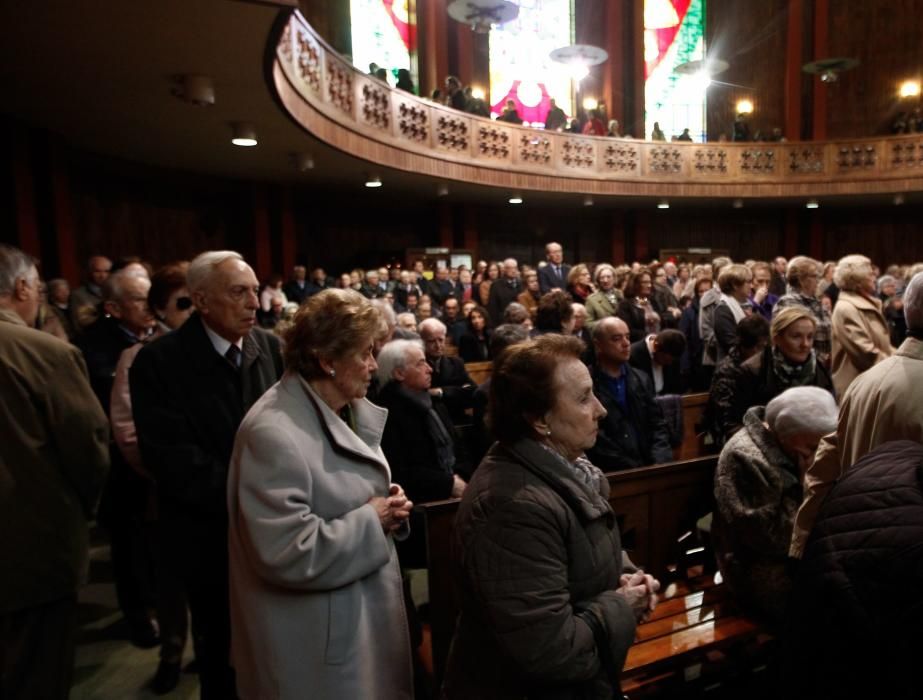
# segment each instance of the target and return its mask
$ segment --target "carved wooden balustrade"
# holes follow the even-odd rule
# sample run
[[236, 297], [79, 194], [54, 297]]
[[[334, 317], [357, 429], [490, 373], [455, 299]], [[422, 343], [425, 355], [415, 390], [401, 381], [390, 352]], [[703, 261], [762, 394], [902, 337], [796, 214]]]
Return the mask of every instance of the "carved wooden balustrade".
[[460, 112], [395, 89], [353, 67], [325, 43], [296, 11], [278, 36], [273, 67], [274, 86], [283, 105], [305, 129], [324, 142], [379, 165], [452, 179], [520, 189], [609, 194], [691, 197], [805, 197], [914, 191], [923, 190], [923, 134], [820, 142], [744, 143], [706, 143], [658, 142], [585, 136], [511, 125]]

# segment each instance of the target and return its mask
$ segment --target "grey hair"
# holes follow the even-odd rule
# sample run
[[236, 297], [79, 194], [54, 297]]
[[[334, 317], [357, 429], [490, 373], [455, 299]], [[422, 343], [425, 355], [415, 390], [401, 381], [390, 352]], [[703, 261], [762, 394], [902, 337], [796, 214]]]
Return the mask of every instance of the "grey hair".
[[147, 282], [147, 288], [150, 289], [151, 282], [147, 275], [136, 271], [122, 269], [115, 273], [108, 276], [102, 287], [102, 293], [104, 301], [121, 301], [125, 295], [124, 282], [129, 279], [141, 279]]
[[393, 306], [384, 299], [374, 299], [370, 301], [379, 311], [382, 317], [382, 319], [387, 325], [392, 330], [397, 324], [397, 317], [393, 308]]
[[424, 351], [422, 340], [414, 340], [396, 339], [386, 344], [381, 350], [377, 358], [377, 375], [383, 387], [394, 379], [393, 375], [395, 370], [405, 368], [407, 363], [407, 350], [411, 347], [416, 347]]
[[189, 265], [186, 277], [186, 287], [191, 292], [204, 291], [208, 286], [215, 269], [227, 260], [237, 260], [245, 262], [243, 256], [234, 251], [224, 250], [222, 251], [207, 251], [194, 258]]
[[14, 293], [17, 281], [24, 278], [31, 287], [37, 276], [36, 264], [33, 258], [21, 250], [11, 246], [0, 244], [0, 296], [10, 296]]
[[424, 331], [430, 331], [428, 330], [446, 332], [447, 328], [442, 322], [435, 318], [427, 318], [420, 322], [418, 329], [422, 336]]
[[923, 331], [923, 271], [916, 273], [912, 278], [905, 289], [903, 295], [904, 313], [908, 330], [915, 331]]
[[770, 428], [781, 440], [799, 434], [826, 435], [835, 431], [837, 426], [838, 410], [836, 403], [831, 393], [819, 387], [806, 386], [790, 388], [769, 402], [765, 410], [765, 420]]
[[871, 262], [869, 258], [861, 255], [848, 255], [839, 260], [834, 272], [834, 282], [839, 289], [852, 292], [856, 291], [860, 288], [865, 277], [867, 277], [871, 269]]

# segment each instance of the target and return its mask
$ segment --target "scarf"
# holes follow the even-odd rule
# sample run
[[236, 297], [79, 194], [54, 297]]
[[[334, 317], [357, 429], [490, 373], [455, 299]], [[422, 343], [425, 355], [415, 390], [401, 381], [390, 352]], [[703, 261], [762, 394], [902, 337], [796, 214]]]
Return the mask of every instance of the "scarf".
[[791, 363], [777, 347], [772, 347], [772, 368], [773, 372], [785, 388], [812, 385], [814, 384], [816, 369], [816, 357], [813, 348], [806, 361], [799, 365]]
[[434, 407], [431, 395], [427, 391], [419, 392], [408, 391], [403, 385], [399, 385], [395, 388], [401, 395], [425, 411], [426, 430], [433, 442], [437, 457], [439, 467], [449, 474], [453, 474], [456, 461], [453, 438]]
[[744, 318], [745, 314], [739, 302], [731, 296], [722, 293], [720, 296], [720, 300], [726, 304], [732, 313], [735, 323], [739, 323]]
[[579, 483], [585, 486], [592, 495], [599, 495], [600, 481], [603, 477], [603, 473], [599, 468], [594, 465], [583, 455], [579, 457], [573, 462], [568, 461], [565, 457], [555, 450], [544, 443], [537, 443], [547, 452], [554, 457], [556, 461], [570, 469], [576, 477]]

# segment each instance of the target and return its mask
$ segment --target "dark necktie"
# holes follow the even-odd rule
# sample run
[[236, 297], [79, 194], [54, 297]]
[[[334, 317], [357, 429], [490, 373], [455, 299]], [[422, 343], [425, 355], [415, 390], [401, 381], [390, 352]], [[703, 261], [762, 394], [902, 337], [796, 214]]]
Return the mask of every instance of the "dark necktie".
[[229, 347], [224, 356], [233, 368], [235, 370], [239, 370], [241, 351], [236, 345], [232, 344]]

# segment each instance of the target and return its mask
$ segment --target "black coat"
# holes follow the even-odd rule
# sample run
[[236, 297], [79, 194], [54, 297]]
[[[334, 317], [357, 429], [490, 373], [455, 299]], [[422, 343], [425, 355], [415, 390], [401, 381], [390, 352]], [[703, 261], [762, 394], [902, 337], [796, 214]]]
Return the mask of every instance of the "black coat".
[[[651, 355], [647, 346], [646, 338], [632, 344], [629, 362], [631, 366], [645, 373], [651, 379], [651, 386], [654, 386], [653, 363]], [[663, 388], [660, 395], [675, 394], [682, 394], [685, 390], [685, 383], [681, 373], [680, 360], [676, 359], [672, 364], [663, 368]]]
[[564, 290], [566, 289], [571, 266], [562, 263], [560, 278], [555, 272], [553, 267], [550, 263], [538, 269], [538, 277], [541, 294], [546, 294], [554, 288], [558, 288]]
[[79, 346], [86, 362], [91, 386], [107, 416], [109, 415], [110, 401], [116, 366], [123, 351], [137, 343], [138, 339], [120, 327], [116, 318], [102, 315], [85, 331], [80, 340]]
[[629, 366], [626, 393], [629, 411], [627, 416], [608, 388], [604, 375], [598, 368], [593, 371], [594, 392], [607, 411], [607, 416], [599, 422], [599, 432], [595, 446], [587, 454], [592, 463], [605, 471], [618, 470], [672, 461], [673, 457], [667, 428], [661, 408], [656, 404], [651, 380], [638, 370]]
[[494, 281], [490, 288], [488, 300], [487, 308], [492, 326], [495, 327], [502, 324], [503, 314], [507, 306], [515, 300], [522, 291], [522, 287], [518, 280], [511, 284], [509, 278], [501, 277]]
[[460, 358], [451, 356], [444, 356], [433, 362], [428, 359], [433, 370], [431, 387], [443, 389], [443, 400], [454, 423], [459, 424], [470, 422], [464, 411], [472, 406], [472, 399], [476, 386], [466, 370], [463, 362]]
[[305, 299], [323, 290], [312, 282], [306, 280], [303, 288], [299, 286], [296, 280], [291, 280], [283, 285], [283, 292], [289, 302], [294, 302], [300, 306]]
[[789, 652], [783, 688], [791, 689], [793, 698], [831, 698], [873, 697], [907, 699], [923, 697], [923, 673], [919, 670], [923, 653], [923, 605], [919, 602], [923, 583], [923, 445], [906, 440], [882, 444], [855, 463], [827, 494], [810, 536], [793, 589], [790, 638], [779, 646]]
[[181, 514], [193, 520], [226, 515], [226, 479], [236, 431], [245, 413], [281, 375], [283, 368], [278, 337], [254, 328], [244, 340], [240, 371], [236, 371], [214, 348], [198, 314], [194, 314], [181, 328], [150, 343], [139, 352], [130, 370], [130, 385], [133, 411], [142, 458], [157, 480], [161, 514]]

